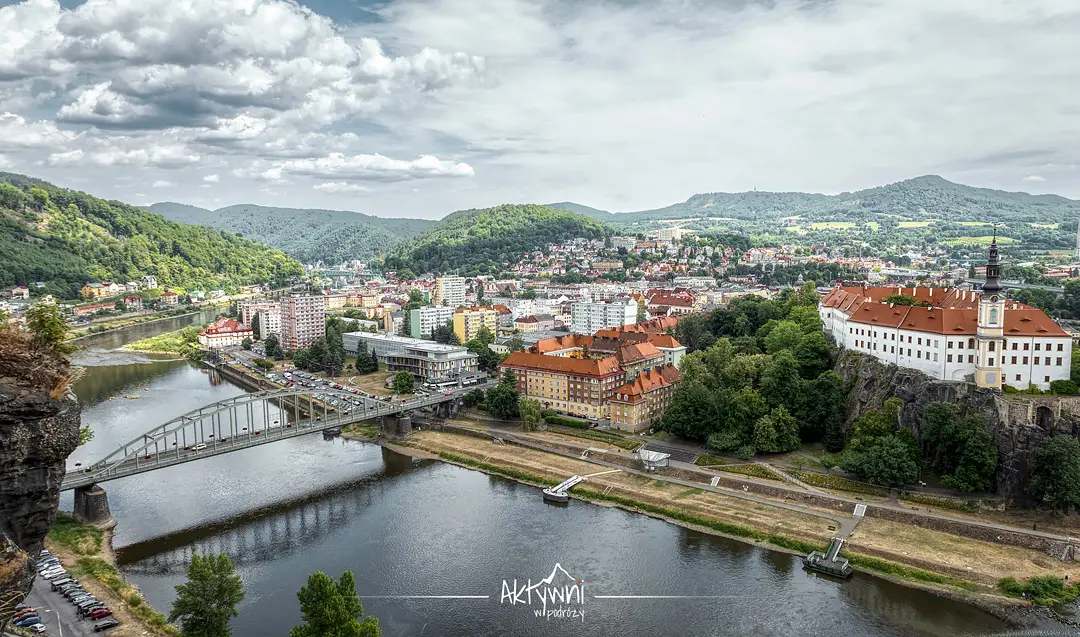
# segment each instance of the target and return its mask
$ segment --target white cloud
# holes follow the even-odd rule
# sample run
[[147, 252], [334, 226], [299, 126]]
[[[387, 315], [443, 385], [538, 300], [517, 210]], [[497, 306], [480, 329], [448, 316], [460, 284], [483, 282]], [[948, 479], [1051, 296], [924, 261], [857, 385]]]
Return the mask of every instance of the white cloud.
[[151, 185], [152, 188], [163, 188], [175, 186], [176, 184], [172, 182], [164, 180], [155, 180]]
[[[66, 10], [54, 0], [27, 0], [0, 9], [0, 113], [0, 152], [21, 167], [40, 163], [45, 177], [65, 182], [86, 172], [105, 185], [134, 168], [200, 168], [166, 175], [181, 187], [209, 186], [226, 203], [267, 195], [262, 204], [309, 206], [338, 202], [342, 187], [364, 185], [366, 212], [441, 216], [450, 210], [513, 201], [573, 200], [613, 210], [651, 208], [716, 190], [852, 190], [931, 172], [976, 185], [1017, 190], [1041, 177], [1068, 196], [1080, 196], [1078, 163], [1080, 95], [1079, 40], [1080, 4], [1066, 0], [907, 0], [594, 0], [393, 0], [375, 5], [380, 19], [337, 24], [291, 0], [90, 0]], [[419, 191], [399, 181], [448, 175], [472, 179], [432, 179]], [[216, 183], [201, 180], [207, 171], [231, 177]], [[118, 187], [106, 196], [126, 197]]]
[[211, 184], [218, 183], [220, 180], [219, 175], [215, 174], [211, 174], [203, 177], [203, 182]]
[[357, 193], [370, 192], [369, 188], [354, 183], [338, 182], [325, 182], [314, 185], [313, 188], [317, 191], [336, 194], [345, 193]]
[[287, 161], [280, 165], [280, 171], [291, 174], [325, 179], [337, 179], [367, 181], [401, 181], [412, 179], [430, 177], [472, 177], [475, 171], [468, 164], [439, 159], [435, 156], [425, 155], [411, 161], [393, 159], [377, 154], [371, 155], [367, 154], [348, 156], [338, 153], [333, 153], [328, 156], [316, 159], [304, 159]]
[[1038, 182], [1042, 182], [1047, 180], [1041, 176], [1036, 174], [1032, 174], [1027, 176], [1022, 179], [1025, 181]]

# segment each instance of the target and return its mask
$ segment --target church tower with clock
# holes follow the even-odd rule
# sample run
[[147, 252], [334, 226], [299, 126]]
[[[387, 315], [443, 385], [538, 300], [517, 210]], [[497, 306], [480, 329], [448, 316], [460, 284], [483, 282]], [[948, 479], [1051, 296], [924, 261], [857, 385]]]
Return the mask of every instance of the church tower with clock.
[[991, 244], [986, 269], [985, 283], [982, 288], [979, 303], [977, 327], [977, 343], [978, 351], [975, 372], [975, 382], [980, 387], [1001, 389], [1004, 380], [1002, 370], [1005, 358], [1004, 323], [1005, 299], [1000, 285], [1001, 267], [999, 261], [996, 234]]

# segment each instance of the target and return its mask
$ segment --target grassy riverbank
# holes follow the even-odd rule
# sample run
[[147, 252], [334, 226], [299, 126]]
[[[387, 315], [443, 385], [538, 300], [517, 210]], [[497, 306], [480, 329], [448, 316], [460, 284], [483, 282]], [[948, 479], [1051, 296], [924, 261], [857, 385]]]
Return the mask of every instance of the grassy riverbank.
[[46, 547], [61, 560], [68, 572], [75, 576], [85, 588], [107, 604], [122, 625], [109, 632], [114, 637], [134, 637], [147, 634], [174, 637], [180, 634], [179, 630], [168, 622], [165, 615], [155, 610], [143, 597], [138, 589], [126, 581], [115, 566], [115, 561], [111, 548], [111, 532], [78, 522], [70, 514], [60, 511], [46, 539]]
[[190, 326], [177, 330], [133, 342], [120, 348], [123, 350], [147, 353], [168, 354], [179, 356], [187, 356], [193, 354], [198, 348], [198, 335], [202, 328], [195, 326]]
[[[857, 569], [993, 609], [1011, 609], [1028, 602], [1008, 597], [996, 584], [1007, 576], [1023, 580], [1050, 573], [1080, 577], [1080, 564], [1060, 562], [1036, 551], [967, 538], [867, 517], [850, 537], [845, 554]], [[687, 489], [685, 485], [619, 471], [589, 478], [586, 483], [574, 487], [573, 497], [602, 504], [613, 505], [690, 527], [777, 549], [802, 554], [825, 546], [833, 533], [833, 512], [822, 510], [819, 517], [811, 510], [804, 513], [782, 508], [783, 502], [753, 502], [720, 492], [701, 489]], [[432, 431], [415, 432], [407, 442], [410, 447], [437, 455], [442, 460], [538, 486], [551, 486], [571, 475], [587, 475], [605, 470], [603, 466], [534, 449], [511, 445], [496, 445], [482, 438]]]

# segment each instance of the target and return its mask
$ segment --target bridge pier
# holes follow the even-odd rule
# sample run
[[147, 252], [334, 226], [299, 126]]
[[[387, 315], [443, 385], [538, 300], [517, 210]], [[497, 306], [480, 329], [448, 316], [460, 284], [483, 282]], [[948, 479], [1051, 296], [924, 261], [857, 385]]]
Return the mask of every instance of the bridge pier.
[[452, 418], [456, 417], [460, 406], [460, 401], [456, 400], [446, 401], [448, 402], [439, 403], [436, 407], [436, 417], [444, 419]]
[[412, 423], [411, 416], [407, 414], [395, 414], [382, 417], [381, 430], [382, 435], [387, 438], [401, 438], [406, 436], [412, 431]]
[[116, 524], [111, 515], [107, 497], [107, 492], [97, 484], [92, 484], [84, 487], [79, 487], [74, 490], [74, 516], [79, 522], [107, 528]]

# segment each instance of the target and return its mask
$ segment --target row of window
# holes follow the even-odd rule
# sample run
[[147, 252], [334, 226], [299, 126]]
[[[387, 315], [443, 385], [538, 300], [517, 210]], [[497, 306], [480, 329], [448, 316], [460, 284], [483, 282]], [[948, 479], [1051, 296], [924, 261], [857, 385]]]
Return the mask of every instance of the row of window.
[[[878, 332], [860, 328], [849, 328], [849, 334], [878, 338]], [[927, 346], [938, 347], [938, 340], [927, 337], [925, 341]], [[968, 338], [967, 343], [967, 349], [976, 349], [976, 338]], [[955, 341], [956, 349], [965, 349], [965, 341]], [[896, 340], [896, 333], [884, 334], [885, 340]], [[1022, 345], [1022, 351], [1029, 351], [1031, 343], [1025, 341]], [[1056, 351], [1064, 352], [1064, 343], [1056, 343]], [[996, 341], [989, 341], [989, 351], [995, 351]], [[1020, 343], [1012, 342], [1010, 347], [1014, 351], [1018, 351]], [[923, 345], [924, 337], [915, 337], [916, 345]], [[1036, 342], [1034, 346], [1034, 351], [1040, 351], [1044, 344]], [[1045, 343], [1046, 351], [1051, 351], [1055, 344]], [[947, 349], [953, 349], [954, 341], [947, 341]], [[905, 338], [907, 343], [912, 343], [913, 337], [909, 335]], [[1009, 343], [1003, 343], [1003, 347], [1008, 348]], [[904, 336], [900, 336], [900, 341], [904, 343]]]

